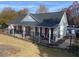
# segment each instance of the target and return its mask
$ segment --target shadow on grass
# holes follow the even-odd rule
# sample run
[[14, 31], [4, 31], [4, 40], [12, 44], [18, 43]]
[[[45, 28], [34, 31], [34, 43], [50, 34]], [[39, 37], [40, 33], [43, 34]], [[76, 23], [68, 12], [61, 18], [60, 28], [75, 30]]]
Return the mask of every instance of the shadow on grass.
[[68, 51], [78, 57], [79, 57], [79, 46], [77, 45], [73, 45]]
[[75, 54], [70, 52], [70, 50], [66, 49], [56, 48], [52, 48], [40, 45], [41, 44], [36, 44], [40, 52], [39, 56], [40, 55], [42, 57], [74, 57], [79, 56]]

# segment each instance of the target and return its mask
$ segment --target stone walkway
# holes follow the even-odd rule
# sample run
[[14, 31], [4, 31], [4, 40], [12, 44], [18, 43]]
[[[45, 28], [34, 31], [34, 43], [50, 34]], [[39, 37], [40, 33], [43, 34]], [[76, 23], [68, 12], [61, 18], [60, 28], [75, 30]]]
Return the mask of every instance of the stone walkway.
[[15, 34], [15, 37], [22, 38], [22, 35], [20, 34]]
[[[63, 43], [58, 46], [60, 48], [68, 48], [70, 45], [70, 39], [66, 39]], [[72, 39], [72, 44], [73, 44], [75, 39]]]

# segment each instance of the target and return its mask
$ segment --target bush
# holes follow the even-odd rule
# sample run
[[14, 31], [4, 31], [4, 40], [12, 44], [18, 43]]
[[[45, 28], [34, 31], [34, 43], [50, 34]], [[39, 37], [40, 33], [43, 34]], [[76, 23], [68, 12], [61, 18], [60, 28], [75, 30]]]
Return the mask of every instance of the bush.
[[8, 27], [8, 25], [4, 23], [0, 25], [0, 29], [4, 29], [4, 28]]

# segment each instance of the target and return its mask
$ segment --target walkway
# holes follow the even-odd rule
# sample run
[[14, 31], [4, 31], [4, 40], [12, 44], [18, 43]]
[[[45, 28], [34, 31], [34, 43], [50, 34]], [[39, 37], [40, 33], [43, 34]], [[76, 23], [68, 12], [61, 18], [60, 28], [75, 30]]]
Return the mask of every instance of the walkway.
[[[70, 45], [70, 39], [66, 39], [63, 43], [58, 46], [60, 48], [68, 48]], [[72, 44], [73, 44], [75, 39], [72, 39]]]

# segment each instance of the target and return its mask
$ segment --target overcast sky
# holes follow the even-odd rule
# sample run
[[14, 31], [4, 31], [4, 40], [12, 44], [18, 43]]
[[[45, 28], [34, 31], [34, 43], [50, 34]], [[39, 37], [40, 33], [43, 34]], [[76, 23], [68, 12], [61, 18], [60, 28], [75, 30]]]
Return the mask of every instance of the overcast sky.
[[17, 11], [18, 11], [22, 8], [28, 8], [30, 12], [34, 13], [37, 9], [40, 4], [42, 4], [46, 5], [46, 6], [49, 10], [51, 12], [58, 11], [60, 9], [69, 7], [72, 3], [72, 1], [48, 1], [50, 2], [46, 1], [48, 2], [44, 1], [28, 1], [30, 2], [26, 1], [0, 1], [0, 10], [1, 10], [5, 7], [11, 7]]

